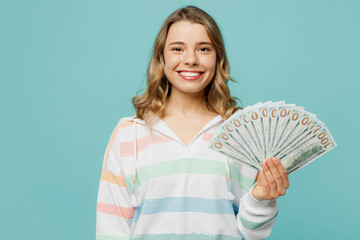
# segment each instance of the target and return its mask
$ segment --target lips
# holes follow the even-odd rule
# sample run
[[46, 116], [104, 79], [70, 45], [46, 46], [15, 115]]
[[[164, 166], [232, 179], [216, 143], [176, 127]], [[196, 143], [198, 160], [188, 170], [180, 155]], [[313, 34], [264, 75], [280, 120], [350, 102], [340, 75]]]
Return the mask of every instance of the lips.
[[[204, 72], [198, 71], [179, 71], [177, 72], [180, 77], [184, 79], [184, 80], [193, 81], [197, 80], [203, 76]], [[180, 74], [180, 72], [188, 72], [201, 73], [197, 76], [185, 76]]]

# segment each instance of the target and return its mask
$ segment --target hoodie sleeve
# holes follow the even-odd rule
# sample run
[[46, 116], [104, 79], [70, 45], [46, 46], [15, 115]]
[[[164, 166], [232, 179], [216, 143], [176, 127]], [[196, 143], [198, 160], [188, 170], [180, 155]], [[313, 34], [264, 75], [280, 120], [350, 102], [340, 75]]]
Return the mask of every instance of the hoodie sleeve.
[[274, 222], [278, 212], [278, 205], [276, 199], [268, 200], [264, 200], [260, 201], [254, 198], [251, 193], [253, 188], [257, 184], [254, 184], [252, 188], [245, 194], [241, 197], [239, 207], [239, 211], [237, 215], [237, 221], [239, 229], [244, 238], [250, 240], [265, 239], [270, 235]]
[[127, 188], [127, 184], [123, 175], [123, 163], [121, 163], [121, 151], [122, 149], [119, 135], [123, 125], [119, 122], [118, 126], [114, 130], [107, 147], [103, 161], [100, 183], [98, 190], [96, 216], [96, 240], [119, 239], [123, 240], [131, 238], [131, 228], [136, 207], [131, 204], [131, 198]]

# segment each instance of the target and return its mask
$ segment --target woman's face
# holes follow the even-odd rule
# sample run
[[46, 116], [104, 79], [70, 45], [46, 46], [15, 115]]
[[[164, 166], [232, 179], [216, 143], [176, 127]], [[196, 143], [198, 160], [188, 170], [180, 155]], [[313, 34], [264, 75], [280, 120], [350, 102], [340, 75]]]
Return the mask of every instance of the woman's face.
[[188, 21], [180, 21], [171, 25], [167, 37], [164, 48], [165, 68], [164, 66], [165, 75], [172, 85], [172, 91], [180, 91], [186, 93], [202, 93], [206, 87], [213, 79], [216, 67], [216, 52], [214, 47], [211, 42], [203, 25], [196, 23], [192, 23]]

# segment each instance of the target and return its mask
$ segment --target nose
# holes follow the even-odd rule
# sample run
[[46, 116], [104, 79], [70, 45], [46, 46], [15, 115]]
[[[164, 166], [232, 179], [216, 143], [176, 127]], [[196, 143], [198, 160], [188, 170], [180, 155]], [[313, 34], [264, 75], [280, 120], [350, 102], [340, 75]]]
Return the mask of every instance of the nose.
[[198, 65], [198, 58], [196, 54], [192, 51], [187, 51], [187, 52], [184, 56], [184, 64], [186, 65], [190, 65], [190, 66], [194, 65]]

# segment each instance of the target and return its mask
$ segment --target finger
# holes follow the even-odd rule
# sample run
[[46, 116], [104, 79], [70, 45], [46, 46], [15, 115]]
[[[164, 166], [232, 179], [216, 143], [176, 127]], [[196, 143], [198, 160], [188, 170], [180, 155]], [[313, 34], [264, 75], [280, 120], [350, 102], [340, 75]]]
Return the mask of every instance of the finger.
[[[266, 179], [270, 189], [271, 194], [275, 194], [273, 193], [277, 192], [277, 189], [276, 182], [270, 171], [269, 167], [268, 166], [266, 162], [263, 166], [264, 176], [265, 174]], [[267, 159], [267, 161], [269, 160], [271, 159]]]
[[256, 182], [258, 182], [260, 175], [260, 171], [258, 171], [255, 181]]
[[289, 186], [289, 181], [287, 172], [285, 168], [277, 157], [275, 157], [273, 161], [281, 176], [284, 184], [285, 189], [287, 189]]
[[252, 194], [255, 198], [255, 199], [259, 200], [263, 200], [267, 199], [269, 194], [268, 185], [266, 181], [266, 179], [263, 173], [263, 171], [259, 171], [258, 173], [258, 177], [259, 181], [255, 187], [252, 192]]
[[274, 163], [273, 164], [274, 159], [268, 159], [267, 162], [268, 165], [272, 175], [275, 180], [276, 184], [276, 190], [279, 195], [284, 195], [285, 193], [285, 189], [284, 184], [282, 178], [282, 177], [279, 172]]
[[262, 187], [263, 187], [264, 191], [268, 192], [270, 189], [268, 184], [266, 180], [266, 178], [263, 171], [259, 171], [259, 182]]

